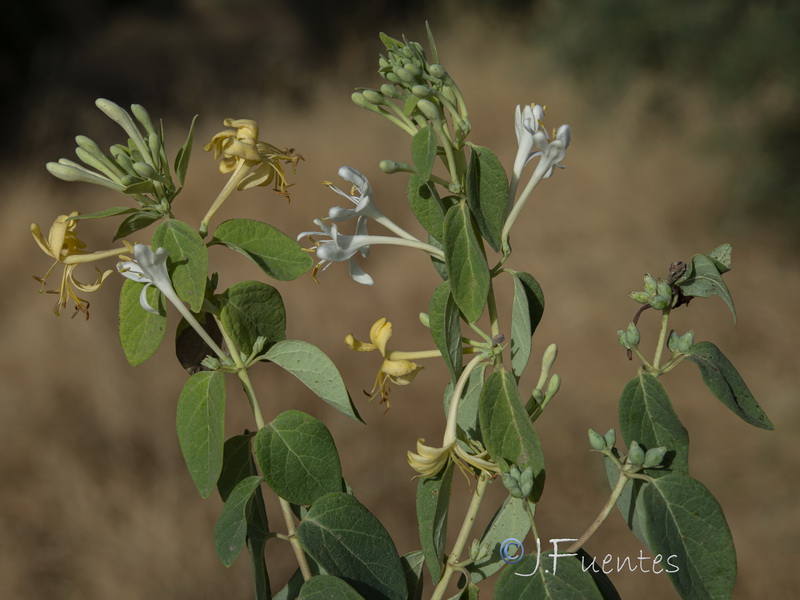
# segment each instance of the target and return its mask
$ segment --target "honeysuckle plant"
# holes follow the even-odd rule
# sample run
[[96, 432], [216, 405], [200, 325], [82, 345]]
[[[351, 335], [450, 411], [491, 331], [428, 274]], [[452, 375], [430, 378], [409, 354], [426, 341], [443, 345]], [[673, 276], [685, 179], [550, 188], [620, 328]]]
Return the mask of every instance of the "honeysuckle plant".
[[[123, 282], [119, 305], [119, 339], [132, 367], [150, 359], [164, 340], [168, 319], [175, 325], [177, 359], [189, 375], [177, 401], [177, 437], [191, 477], [203, 498], [217, 492], [224, 503], [212, 540], [226, 567], [246, 548], [251, 561], [256, 599], [333, 598], [387, 600], [478, 599], [483, 581], [501, 572], [494, 585], [494, 598], [606, 599], [619, 597], [607, 572], [596, 569], [590, 551], [613, 555], [613, 549], [589, 549], [588, 541], [617, 508], [628, 526], [682, 598], [730, 599], [736, 575], [734, 543], [720, 506], [706, 487], [690, 475], [688, 436], [660, 379], [687, 361], [696, 364], [708, 389], [741, 420], [763, 429], [774, 428], [734, 367], [715, 344], [669, 329], [670, 315], [694, 299], [719, 295], [736, 319], [732, 297], [722, 276], [732, 267], [729, 244], [672, 264], [662, 277], [645, 276], [643, 289], [629, 295], [640, 306], [617, 335], [623, 360], [636, 358], [640, 364], [620, 395], [618, 425], [603, 435], [590, 429], [587, 449], [602, 454], [610, 492], [596, 519], [563, 535], [570, 547], [543, 552], [536, 525], [547, 473], [538, 420], [560, 391], [556, 344], [546, 345], [537, 382], [530, 390], [521, 383], [534, 350], [532, 339], [546, 307], [543, 292], [533, 274], [505, 266], [514, 259], [524, 268], [526, 257], [513, 257], [511, 240], [515, 222], [534, 194], [545, 195], [555, 169], [568, 165], [571, 128], [565, 124], [549, 131], [542, 104], [508, 106], [508, 134], [513, 123], [518, 148], [509, 175], [494, 151], [469, 140], [471, 128], [466, 99], [444, 65], [429, 30], [427, 51], [417, 42], [380, 35], [386, 51], [379, 59], [380, 86], [354, 92], [353, 103], [380, 116], [410, 136], [410, 160], [381, 160], [379, 170], [407, 178], [407, 201], [420, 226], [409, 232], [384, 216], [365, 167], [340, 166], [338, 174], [351, 189], [323, 183], [349, 203], [314, 221], [318, 230], [288, 236], [266, 222], [241, 218], [216, 221], [226, 199], [235, 191], [254, 193], [271, 184], [276, 193], [288, 197], [287, 165], [294, 172], [301, 155], [261, 140], [254, 119], [225, 119], [226, 127], [205, 146], [229, 178], [215, 198], [192, 198], [210, 206], [197, 228], [182, 220], [175, 201], [187, 177], [195, 123], [170, 163], [164, 132], [140, 105], [127, 110], [106, 99], [96, 105], [122, 127], [127, 138], [106, 152], [85, 136], [78, 136], [76, 153], [83, 165], [64, 158], [47, 166], [60, 179], [96, 184], [134, 200], [136, 206], [116, 206], [83, 216], [75, 212], [57, 218], [46, 239], [34, 224], [33, 239], [54, 262], [64, 267], [56, 314], [71, 300], [88, 317], [88, 303], [76, 294], [97, 291], [114, 270], [99, 271], [95, 283], [81, 284], [72, 273], [79, 264], [115, 259]], [[409, 471], [399, 476], [415, 479], [419, 549], [400, 556], [387, 531], [346, 482], [335, 442], [323, 421], [290, 407], [285, 395], [257, 392], [250, 377], [250, 369], [284, 369], [303, 382], [311, 393], [360, 424], [361, 418], [334, 363], [310, 341], [286, 339], [286, 311], [279, 290], [264, 281], [242, 281], [220, 291], [207, 248], [220, 245], [257, 264], [266, 279], [289, 282], [309, 272], [314, 279], [334, 262], [347, 262], [355, 283], [376, 284], [363, 268], [372, 246], [399, 246], [419, 269], [433, 268], [442, 279], [420, 307], [420, 323], [430, 331], [432, 348], [413, 352], [389, 349], [394, 325], [384, 317], [371, 324], [368, 342], [342, 336], [364, 374], [372, 371], [367, 354], [381, 360], [369, 398], [379, 397], [388, 410], [389, 385], [412, 386], [423, 368], [445, 372], [450, 380], [442, 394], [441, 444], [419, 440], [407, 453]], [[78, 222], [122, 217], [112, 236], [123, 245], [89, 254], [75, 232]], [[239, 395], [253, 416], [253, 427], [225, 440], [225, 418]], [[640, 318], [648, 311], [660, 314], [654, 357], [641, 352]], [[298, 570], [287, 581], [276, 581], [270, 556], [287, 550], [295, 556]], [[466, 494], [471, 501], [462, 515], [450, 508], [454, 494]], [[499, 285], [513, 292], [512, 306], [500, 306], [494, 292]], [[280, 507], [281, 524], [269, 523], [265, 506], [272, 501]], [[504, 489], [504, 501], [489, 507], [488, 486]], [[483, 532], [473, 527], [480, 512], [491, 515]], [[399, 390], [396, 401], [431, 403]], [[447, 537], [449, 519], [460, 520], [455, 538]], [[372, 224], [388, 231], [387, 236], [368, 233]], [[323, 309], [304, 318], [325, 318]], [[539, 564], [552, 558], [552, 570]]]

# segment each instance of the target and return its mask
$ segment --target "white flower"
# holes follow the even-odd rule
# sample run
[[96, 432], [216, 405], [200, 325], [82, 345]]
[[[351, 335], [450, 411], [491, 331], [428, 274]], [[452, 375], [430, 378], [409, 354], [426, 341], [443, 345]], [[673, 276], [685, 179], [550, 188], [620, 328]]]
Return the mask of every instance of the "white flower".
[[[353, 188], [349, 194], [330, 183], [326, 183], [332, 190], [348, 199], [354, 204], [356, 208], [348, 208], [334, 207], [329, 210], [328, 220], [335, 222], [342, 222], [357, 217], [363, 217], [378, 220], [384, 217], [380, 210], [375, 206], [372, 195], [372, 189], [368, 179], [357, 170], [347, 166], [342, 166], [338, 172], [339, 176], [352, 184]], [[352, 192], [356, 191], [357, 195]]]
[[[365, 258], [368, 254], [372, 237], [367, 234], [366, 221], [365, 217], [359, 217], [357, 223], [357, 235], [351, 236], [339, 233], [338, 226], [334, 223], [329, 227], [320, 219], [315, 219], [314, 223], [320, 228], [320, 232], [304, 232], [298, 235], [297, 240], [307, 236], [316, 243], [316, 253], [320, 262], [314, 268], [313, 274], [315, 278], [317, 273], [326, 270], [332, 262], [341, 262], [348, 261], [350, 275], [354, 281], [367, 285], [373, 285], [373, 279], [354, 261], [354, 256], [359, 251]], [[314, 238], [321, 235], [331, 239], [320, 241]]]
[[150, 285], [155, 285], [170, 301], [180, 303], [172, 285], [167, 269], [166, 262], [169, 252], [164, 248], [158, 248], [154, 253], [149, 246], [142, 244], [136, 244], [133, 250], [135, 261], [124, 261], [117, 264], [118, 271], [125, 277], [134, 281], [147, 284], [142, 290], [140, 296], [140, 303], [143, 309], [155, 314], [159, 314], [157, 310], [151, 307], [147, 301], [146, 293]]
[[571, 131], [569, 125], [564, 124], [558, 128], [553, 139], [549, 140], [545, 132], [541, 130], [534, 133], [533, 138], [534, 145], [539, 151], [533, 155], [542, 155], [537, 166], [537, 171], [541, 169], [545, 171], [543, 178], [549, 178], [552, 174], [555, 167], [564, 168], [560, 163], [563, 159], [571, 138]]
[[526, 105], [524, 109], [517, 105], [515, 113], [515, 131], [518, 143], [518, 149], [514, 164], [513, 173], [517, 181], [523, 169], [533, 156], [532, 149], [534, 145], [534, 141], [533, 137], [535, 133], [543, 128], [544, 108], [540, 105]]

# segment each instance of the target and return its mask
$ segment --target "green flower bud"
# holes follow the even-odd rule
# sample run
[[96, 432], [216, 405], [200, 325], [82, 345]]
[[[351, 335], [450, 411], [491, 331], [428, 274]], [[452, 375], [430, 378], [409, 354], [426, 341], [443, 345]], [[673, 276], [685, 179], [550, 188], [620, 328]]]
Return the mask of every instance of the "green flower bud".
[[671, 297], [665, 297], [660, 295], [656, 295], [650, 297], [648, 301], [651, 307], [657, 310], [663, 310], [669, 307], [671, 301]]
[[158, 173], [148, 164], [144, 162], [134, 162], [133, 167], [137, 174], [143, 177], [141, 178], [154, 180], [163, 181], [164, 178]]
[[641, 304], [647, 304], [649, 300], [649, 294], [645, 292], [638, 291], [634, 291], [629, 294], [632, 299]]
[[254, 356], [260, 353], [263, 349], [266, 343], [267, 339], [265, 336], [258, 336], [254, 342], [252, 352]]
[[447, 72], [443, 66], [439, 64], [432, 64], [427, 69], [429, 74], [433, 77], [440, 79], [446, 76]]
[[543, 354], [542, 361], [542, 371], [549, 374], [549, 372], [557, 358], [558, 351], [556, 343], [550, 343]]
[[480, 550], [480, 543], [478, 539], [474, 539], [470, 547], [469, 553], [469, 557], [474, 563], [478, 563], [478, 557]]
[[529, 466], [524, 470], [523, 470], [519, 478], [519, 486], [524, 498], [525, 497], [529, 496], [532, 491], [534, 478], [533, 477], [533, 469]]
[[632, 321], [628, 326], [628, 327], [625, 333], [625, 339], [627, 343], [629, 348], [637, 347], [640, 341], [640, 334], [635, 324]]
[[403, 68], [407, 71], [416, 79], [420, 78], [422, 74], [422, 70], [416, 65], [412, 63], [404, 63]]
[[352, 102], [358, 106], [363, 108], [367, 108], [369, 104], [364, 97], [363, 93], [358, 92], [354, 92], [351, 96]]
[[507, 473], [503, 474], [502, 479], [504, 487], [506, 488], [511, 496], [515, 498], [520, 498], [524, 497], [519, 480], [521, 475], [518, 468], [515, 464]]
[[370, 102], [371, 104], [380, 105], [385, 103], [385, 99], [383, 95], [379, 92], [375, 90], [367, 89], [362, 92], [363, 95], [366, 101]]
[[659, 279], [657, 283], [657, 295], [667, 298], [671, 299], [672, 295], [672, 290], [668, 283], [660, 279]]
[[601, 452], [607, 448], [607, 445], [604, 437], [592, 429], [589, 429], [588, 432], [589, 441], [592, 448], [596, 451]]
[[406, 69], [402, 67], [394, 70], [395, 75], [403, 82], [407, 84], [414, 84], [418, 82], [411, 72]]
[[667, 342], [667, 346], [670, 351], [674, 353], [678, 352], [677, 347], [678, 349], [678, 344], [680, 337], [674, 330], [671, 331]]
[[401, 53], [407, 58], [413, 58], [414, 56], [412, 49], [407, 46], [406, 46], [402, 48]]
[[426, 86], [422, 85], [414, 85], [411, 89], [412, 94], [420, 98], [427, 98], [433, 93], [432, 89]]
[[430, 321], [429, 316], [427, 313], [421, 312], [419, 314], [419, 319], [422, 325], [426, 327], [426, 328], [430, 328]]
[[385, 79], [395, 84], [401, 84], [401, 79], [392, 71], [391, 71], [384, 74]]
[[612, 428], [604, 435], [604, 439], [606, 443], [606, 448], [613, 448], [616, 442], [616, 435], [615, 430], [616, 429]]
[[655, 279], [648, 273], [644, 277], [644, 290], [648, 295], [653, 294], [657, 291], [657, 283]]
[[629, 447], [628, 460], [629, 463], [635, 466], [642, 466], [644, 462], [645, 458], [645, 452], [639, 445], [636, 441], [632, 441]]
[[694, 334], [693, 330], [689, 330], [689, 331], [678, 339], [677, 344], [677, 348], [678, 352], [684, 354], [688, 352], [691, 348], [693, 344]]
[[422, 99], [417, 102], [417, 107], [423, 115], [428, 119], [434, 122], [441, 121], [441, 114], [440, 110], [437, 105], [432, 102], [428, 100]]
[[560, 388], [560, 376], [557, 374], [553, 374], [549, 381], [545, 396], [548, 400], [556, 395]]
[[397, 99], [403, 99], [405, 96], [393, 85], [387, 83], [382, 85], [380, 89], [381, 94], [382, 94], [386, 97]]
[[660, 466], [662, 463], [665, 455], [667, 451], [667, 447], [656, 447], [648, 450], [645, 455], [643, 462], [643, 466], [646, 468], [654, 468]]
[[627, 341], [626, 331], [621, 329], [617, 331], [617, 335], [619, 344], [623, 347], [629, 350], [630, 346]]
[[387, 69], [391, 68], [391, 64], [390, 63], [385, 57], [381, 56], [380, 57], [378, 62], [380, 70], [381, 69]]

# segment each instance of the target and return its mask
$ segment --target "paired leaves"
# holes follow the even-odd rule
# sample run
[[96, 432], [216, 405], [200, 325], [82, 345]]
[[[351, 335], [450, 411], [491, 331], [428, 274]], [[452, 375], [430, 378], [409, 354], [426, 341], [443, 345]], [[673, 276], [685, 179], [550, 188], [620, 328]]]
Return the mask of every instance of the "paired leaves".
[[119, 314], [119, 338], [126, 358], [131, 366], [138, 366], [152, 356], [159, 348], [165, 336], [166, 330], [166, 320], [164, 302], [162, 295], [158, 289], [152, 286], [147, 290], [147, 298], [150, 306], [158, 309], [159, 313], [155, 314], [143, 309], [140, 303], [140, 296], [145, 284], [126, 279], [123, 284], [120, 295]]
[[722, 298], [732, 313], [734, 322], [736, 322], [736, 312], [730, 292], [721, 275], [731, 269], [731, 246], [726, 244], [717, 248], [707, 255], [699, 254], [694, 255], [685, 273], [676, 283], [684, 295], [690, 297], [708, 297], [715, 294]]
[[249, 354], [259, 336], [265, 337], [267, 346], [285, 339], [286, 317], [283, 301], [278, 291], [265, 283], [253, 281], [246, 281], [235, 284], [218, 296], [220, 308], [220, 319], [225, 329], [239, 351]]

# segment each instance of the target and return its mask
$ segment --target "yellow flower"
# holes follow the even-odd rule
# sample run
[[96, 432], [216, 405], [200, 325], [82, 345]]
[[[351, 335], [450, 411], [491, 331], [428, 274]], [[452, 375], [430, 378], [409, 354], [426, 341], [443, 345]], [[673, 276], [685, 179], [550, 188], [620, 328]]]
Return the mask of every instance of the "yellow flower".
[[80, 310], [89, 318], [89, 302], [79, 297], [76, 292], [87, 293], [96, 291], [113, 271], [109, 270], [102, 272], [97, 268], [97, 278], [93, 284], [82, 283], [75, 278], [73, 271], [78, 265], [121, 255], [129, 250], [129, 246], [109, 250], [90, 253], [84, 251], [86, 244], [80, 240], [75, 232], [78, 222], [72, 218], [78, 215], [77, 211], [70, 214], [57, 217], [50, 229], [47, 239], [42, 235], [40, 227], [34, 223], [30, 227], [34, 239], [42, 250], [55, 261], [43, 277], [33, 277], [42, 283], [40, 293], [44, 291], [47, 278], [58, 264], [65, 265], [59, 290], [47, 290], [47, 293], [59, 293], [59, 299], [54, 307], [55, 314], [60, 316], [60, 311], [66, 307], [68, 301], [72, 300], [75, 305], [74, 317]]
[[236, 129], [226, 129], [214, 135], [211, 141], [203, 148], [207, 151], [214, 150], [215, 159], [221, 158], [219, 168], [221, 173], [229, 173], [239, 169], [245, 172], [252, 170], [239, 180], [235, 189], [243, 190], [258, 186], [264, 186], [274, 183], [274, 190], [288, 198], [288, 187], [282, 162], [295, 166], [303, 157], [290, 149], [281, 150], [274, 145], [258, 140], [259, 131], [257, 122], [249, 119], [236, 119], [226, 118], [223, 125]]
[[500, 467], [489, 458], [488, 452], [479, 447], [473, 449], [477, 453], [473, 454], [466, 450], [454, 439], [446, 443], [441, 447], [432, 447], [424, 444], [424, 439], [420, 438], [417, 442], [417, 453], [407, 451], [408, 463], [422, 478], [429, 478], [434, 476], [442, 470], [452, 457], [465, 476], [469, 471], [469, 467], [476, 470], [494, 474], [500, 473]]
[[390, 383], [401, 385], [408, 385], [423, 367], [403, 357], [403, 355], [412, 353], [388, 352], [386, 346], [392, 335], [392, 324], [382, 317], [372, 325], [370, 332], [370, 342], [362, 342], [354, 338], [352, 334], [348, 334], [345, 339], [345, 343], [353, 350], [362, 352], [378, 350], [384, 359], [379, 371], [374, 385], [369, 395], [371, 400], [380, 392], [382, 402], [387, 402], [387, 411], [389, 407], [388, 397], [390, 389]]

